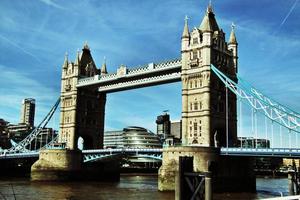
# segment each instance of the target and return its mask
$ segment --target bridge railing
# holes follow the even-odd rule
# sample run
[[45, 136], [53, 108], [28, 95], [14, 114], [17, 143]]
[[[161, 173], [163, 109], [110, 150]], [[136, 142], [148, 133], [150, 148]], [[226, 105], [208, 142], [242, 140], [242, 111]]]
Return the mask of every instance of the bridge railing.
[[[122, 76], [129, 77], [140, 75], [147, 73], [151, 73], [153, 72], [165, 70], [174, 68], [181, 67], [181, 59], [176, 59], [168, 61], [167, 61], [155, 64], [156, 63], [151, 63], [147, 65], [136, 67], [138, 68], [132, 68], [127, 70]], [[118, 73], [111, 73], [113, 74], [100, 75], [96, 75], [92, 77], [80, 78], [77, 85], [79, 86], [91, 83], [95, 81], [97, 81], [97, 83], [100, 83], [109, 81], [117, 79], [119, 77]]]

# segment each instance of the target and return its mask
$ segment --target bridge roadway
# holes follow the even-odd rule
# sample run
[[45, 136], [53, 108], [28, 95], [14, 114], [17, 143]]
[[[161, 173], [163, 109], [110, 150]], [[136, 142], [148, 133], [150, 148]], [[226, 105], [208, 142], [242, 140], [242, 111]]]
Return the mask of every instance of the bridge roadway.
[[128, 68], [125, 66], [121, 66], [116, 73], [114, 73], [103, 75], [97, 75], [90, 77], [83, 77], [78, 80], [76, 87], [93, 87], [98, 88], [98, 92], [104, 92], [108, 93], [126, 90], [138, 88], [143, 87], [152, 86], [160, 84], [176, 82], [181, 81], [181, 59], [176, 59], [172, 60], [166, 61], [159, 63], [152, 63], [142, 66], [135, 68]]
[[[140, 149], [142, 148], [120, 148], [118, 149], [98, 149], [84, 150], [82, 151], [84, 158], [84, 162], [96, 161], [104, 158], [122, 155], [141, 156], [141, 157], [150, 158], [157, 160], [161, 160], [162, 156], [163, 148]], [[278, 148], [221, 148], [221, 156], [232, 156], [255, 157], [267, 157], [288, 158], [300, 158], [300, 149]], [[39, 151], [30, 151], [32, 152], [12, 153], [4, 153], [0, 154], [0, 159], [9, 159], [28, 158], [39, 157]]]

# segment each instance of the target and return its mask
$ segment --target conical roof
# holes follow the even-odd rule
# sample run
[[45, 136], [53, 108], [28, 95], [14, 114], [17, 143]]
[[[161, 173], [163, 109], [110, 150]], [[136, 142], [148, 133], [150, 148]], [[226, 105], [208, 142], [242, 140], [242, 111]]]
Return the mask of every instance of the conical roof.
[[101, 70], [101, 74], [107, 74], [106, 60], [104, 57], [104, 63], [102, 65]]
[[66, 51], [64, 61], [63, 68], [67, 68], [68, 66], [68, 54]]
[[235, 26], [236, 25], [232, 24], [232, 29], [230, 35], [229, 42], [227, 43], [232, 44], [237, 44], [237, 40], [235, 34]]
[[78, 66], [80, 62], [80, 53], [78, 48], [77, 53], [75, 61], [75, 65], [77, 65]]
[[210, 4], [207, 9], [206, 13], [201, 23], [199, 28], [204, 32], [207, 31], [219, 31], [219, 27], [215, 18], [215, 16], [213, 12], [213, 10]]
[[190, 35], [188, 25], [188, 18], [186, 15], [185, 19], [185, 23], [183, 32], [182, 37], [182, 38], [187, 37], [191, 36]]

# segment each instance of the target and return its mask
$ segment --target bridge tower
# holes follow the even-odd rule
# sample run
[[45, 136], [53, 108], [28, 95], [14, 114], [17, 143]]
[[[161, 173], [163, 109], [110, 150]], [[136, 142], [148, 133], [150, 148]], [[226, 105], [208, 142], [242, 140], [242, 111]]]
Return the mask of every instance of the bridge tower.
[[218, 25], [211, 5], [209, 5], [200, 26], [194, 29], [190, 32], [188, 28], [188, 23], [186, 17], [182, 39], [181, 53], [182, 55], [182, 140], [183, 145], [197, 145], [210, 147], [217, 146], [226, 146], [226, 130], [228, 130], [229, 145], [231, 146], [235, 143], [237, 135], [236, 116], [236, 99], [235, 95], [228, 91], [228, 100], [226, 103], [226, 89], [223, 84], [213, 73], [210, 69], [211, 63], [234, 80], [236, 80], [237, 64], [237, 42], [233, 28], [228, 42], [226, 42], [225, 35], [223, 31]]
[[106, 93], [98, 93], [98, 87], [92, 87], [76, 88], [78, 79], [83, 77], [90, 78], [97, 78], [101, 73], [106, 74], [106, 64], [104, 63], [101, 70], [97, 69], [89, 48], [87, 44], [85, 44], [81, 53], [78, 50], [75, 62], [69, 62], [67, 54], [62, 67], [61, 94], [60, 127], [59, 142], [65, 148], [57, 149], [51, 149], [41, 150], [39, 157], [39, 160], [34, 163], [31, 168], [31, 176], [32, 180], [58, 180], [74, 178], [81, 178], [84, 176], [88, 176], [88, 171], [84, 171], [82, 167], [82, 155], [77, 146], [79, 137], [82, 137], [84, 141], [83, 145], [84, 149], [91, 149], [102, 148], [103, 144], [104, 121], [106, 97]]
[[233, 25], [228, 43], [226, 40], [224, 31], [219, 26], [216, 19], [211, 5], [209, 5], [199, 27], [189, 30], [187, 17], [186, 17], [181, 41], [182, 69], [181, 68], [182, 92], [182, 147], [174, 147], [164, 148], [163, 155], [162, 165], [159, 170], [158, 189], [162, 191], [175, 189], [175, 177], [178, 172], [180, 156], [192, 156], [194, 160], [193, 169], [196, 172], [212, 172], [213, 176], [214, 189], [217, 191], [251, 191], [255, 190], [255, 177], [253, 173], [251, 162], [248, 158], [225, 158], [220, 155], [220, 147], [231, 146], [235, 144], [237, 137], [237, 120], [236, 97], [231, 91], [227, 90], [225, 86], [211, 70], [212, 64], [233, 80], [237, 81], [238, 59], [238, 45]]
[[[97, 87], [93, 87], [77, 88], [76, 86], [79, 78], [88, 77], [93, 77], [101, 73], [99, 69], [97, 69], [89, 48], [86, 43], [82, 49], [82, 53], [78, 52], [74, 63], [69, 61], [66, 55], [62, 70], [61, 91], [61, 102], [60, 125], [59, 143], [65, 143], [67, 149], [77, 149], [77, 142], [79, 137], [82, 137], [84, 141], [84, 149], [94, 149], [103, 147], [104, 117], [105, 112], [106, 94], [98, 92]], [[106, 64], [104, 63], [102, 71], [102, 73], [106, 73]]]

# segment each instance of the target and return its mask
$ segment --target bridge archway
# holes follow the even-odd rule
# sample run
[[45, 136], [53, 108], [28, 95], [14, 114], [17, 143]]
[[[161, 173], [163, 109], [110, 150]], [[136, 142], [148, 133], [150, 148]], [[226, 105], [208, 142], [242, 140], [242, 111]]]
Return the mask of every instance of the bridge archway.
[[83, 150], [88, 149], [92, 149], [96, 148], [94, 146], [94, 141], [93, 137], [92, 137], [88, 135], [82, 135], [78, 137], [77, 141], [78, 149]]

